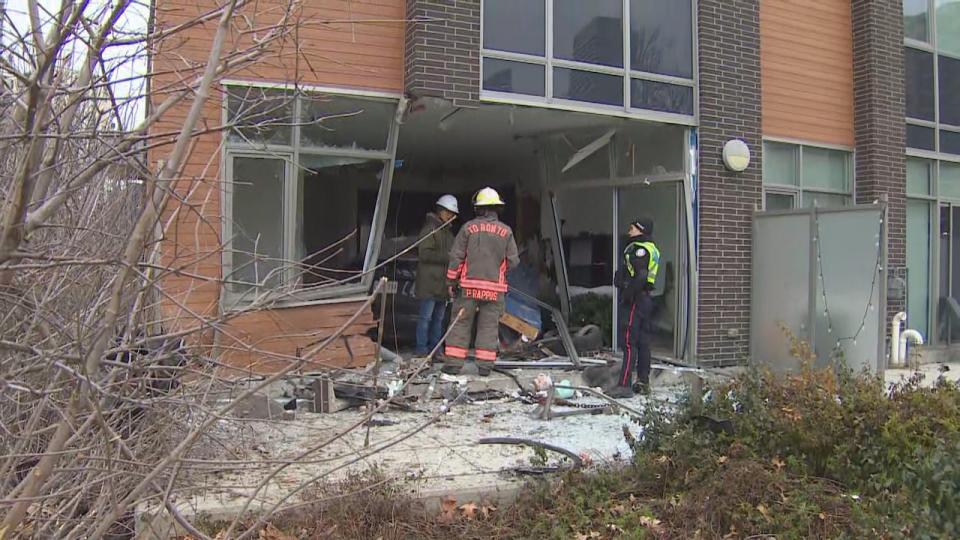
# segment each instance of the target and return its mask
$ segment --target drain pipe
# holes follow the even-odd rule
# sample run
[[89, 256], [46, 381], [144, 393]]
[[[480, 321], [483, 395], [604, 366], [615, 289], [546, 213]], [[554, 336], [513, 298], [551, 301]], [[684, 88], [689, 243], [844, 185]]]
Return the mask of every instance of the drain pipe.
[[901, 325], [906, 320], [907, 316], [906, 312], [898, 312], [893, 318], [891, 324], [890, 367], [900, 367], [900, 346], [899, 348], [901, 333]]
[[899, 337], [899, 347], [898, 355], [904, 366], [908, 365], [907, 350], [907, 344], [909, 340], [915, 345], [923, 345], [924, 341], [922, 336], [916, 329], [906, 329]]

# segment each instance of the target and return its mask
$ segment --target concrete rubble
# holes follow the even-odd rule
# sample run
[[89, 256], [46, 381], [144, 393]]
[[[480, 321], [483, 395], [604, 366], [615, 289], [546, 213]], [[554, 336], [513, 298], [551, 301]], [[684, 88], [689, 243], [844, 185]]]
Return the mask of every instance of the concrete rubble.
[[[470, 365], [462, 376], [455, 378], [426, 373], [407, 386], [405, 393], [420, 398], [406, 410], [388, 409], [363, 426], [368, 413], [360, 407], [347, 408], [349, 401], [338, 398], [331, 405], [340, 412], [313, 413], [315, 378], [298, 376], [279, 383], [267, 391], [275, 403], [259, 395], [245, 404], [241, 431], [228, 437], [236, 443], [227, 462], [211, 463], [188, 480], [190, 487], [177, 493], [174, 503], [186, 517], [208, 521], [230, 520], [240, 513], [253, 514], [318, 502], [318, 486], [331, 486], [376, 470], [382, 477], [398, 482], [412, 495], [433, 504], [450, 495], [460, 501], [503, 501], [512, 498], [525, 480], [518, 470], [530, 471], [535, 451], [518, 445], [478, 444], [481, 439], [492, 437], [522, 438], [558, 446], [597, 466], [629, 459], [632, 453], [622, 432], [625, 425], [635, 434], [641, 430], [634, 417], [620, 409], [543, 420], [534, 416], [538, 404], [519, 401], [519, 385], [531, 390], [534, 379], [546, 372], [557, 382], [567, 379], [573, 387], [582, 385], [579, 371], [512, 370], [482, 378], [473, 375]], [[641, 412], [653, 404], [670, 404], [684, 393], [687, 381], [707, 375], [702, 371], [657, 365], [651, 395], [621, 401], [627, 408]], [[136, 513], [138, 538], [167, 538], [181, 533], [167, 512], [152, 505], [142, 505]], [[553, 405], [552, 410], [560, 412], [610, 404], [603, 400], [578, 394], [576, 398]], [[378, 386], [396, 389], [397, 365], [385, 364]], [[562, 456], [548, 452], [548, 465], [559, 465]], [[324, 448], [303, 458], [304, 453], [323, 444]], [[277, 474], [276, 469], [285, 462], [290, 464]], [[357, 375], [357, 383], [370, 380]], [[357, 425], [361, 427], [339, 437]]]

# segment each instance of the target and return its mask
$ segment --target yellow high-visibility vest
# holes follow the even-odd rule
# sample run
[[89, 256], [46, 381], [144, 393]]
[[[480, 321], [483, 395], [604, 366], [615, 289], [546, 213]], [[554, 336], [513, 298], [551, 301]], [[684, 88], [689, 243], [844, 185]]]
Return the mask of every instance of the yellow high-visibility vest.
[[647, 281], [649, 285], [654, 286], [658, 274], [660, 261], [660, 253], [656, 245], [652, 242], [634, 241], [627, 246], [624, 252], [624, 256], [628, 273], [632, 277], [636, 277], [636, 271], [631, 261], [631, 257], [634, 256], [636, 251], [641, 248], [649, 252]]

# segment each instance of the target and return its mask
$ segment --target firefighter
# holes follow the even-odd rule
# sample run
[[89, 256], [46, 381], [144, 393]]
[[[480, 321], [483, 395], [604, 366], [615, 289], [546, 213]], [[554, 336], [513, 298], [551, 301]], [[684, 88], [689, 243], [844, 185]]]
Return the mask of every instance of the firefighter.
[[[660, 263], [660, 252], [653, 239], [653, 223], [650, 219], [641, 217], [630, 223], [628, 231], [629, 240], [625, 248], [615, 280], [620, 300], [618, 308], [619, 330], [619, 344], [623, 352], [623, 360], [617, 383], [609, 392], [610, 397], [621, 398], [633, 397], [636, 392], [648, 393], [651, 360], [650, 333], [653, 302], [651, 295], [655, 285]], [[632, 384], [632, 373], [634, 369], [638, 372], [636, 384]]]
[[416, 296], [419, 301], [419, 311], [416, 332], [416, 356], [424, 357], [433, 350], [439, 342], [443, 331], [443, 322], [449, 298], [444, 278], [449, 261], [449, 251], [455, 239], [448, 225], [459, 215], [458, 200], [452, 195], [446, 194], [437, 200], [435, 210], [427, 215], [419, 236], [422, 240], [418, 247], [418, 263], [415, 288]]
[[479, 191], [474, 197], [475, 218], [462, 226], [454, 242], [447, 273], [449, 295], [454, 298], [453, 315], [463, 310], [461, 318], [450, 331], [445, 348], [444, 373], [459, 374], [467, 356], [474, 324], [476, 319], [475, 356], [480, 376], [488, 376], [497, 358], [499, 321], [504, 309], [504, 297], [508, 289], [506, 273], [519, 264], [518, 250], [511, 227], [498, 220], [505, 203], [494, 189], [488, 187]]

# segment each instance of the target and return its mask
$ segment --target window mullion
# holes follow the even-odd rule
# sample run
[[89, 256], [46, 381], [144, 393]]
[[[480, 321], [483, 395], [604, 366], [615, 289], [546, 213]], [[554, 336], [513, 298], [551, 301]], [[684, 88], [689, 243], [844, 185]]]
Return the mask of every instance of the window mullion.
[[299, 217], [299, 210], [301, 203], [298, 199], [298, 183], [300, 168], [300, 159], [299, 155], [302, 117], [302, 96], [295, 93], [294, 98], [293, 147], [292, 162], [288, 166], [285, 177], [285, 184], [284, 188], [285, 198], [288, 202], [284, 206], [284, 252], [284, 259], [291, 263], [285, 273], [286, 283], [291, 284], [295, 282], [298, 269], [296, 238], [297, 224]]
[[549, 103], [553, 98], [553, 4], [553, 0], [544, 0], [545, 4], [545, 55], [546, 66], [545, 71], [545, 97]]
[[803, 145], [797, 145], [797, 156], [795, 161], [797, 184], [798, 188], [802, 193], [804, 189], [803, 172]]
[[631, 72], [630, 41], [629, 37], [630, 21], [630, 0], [622, 0], [622, 10], [621, 14], [622, 18], [622, 52], [624, 76], [622, 80], [624, 101], [623, 105], [625, 110], [629, 110], [632, 105], [632, 100], [631, 95], [632, 87], [630, 74]]

